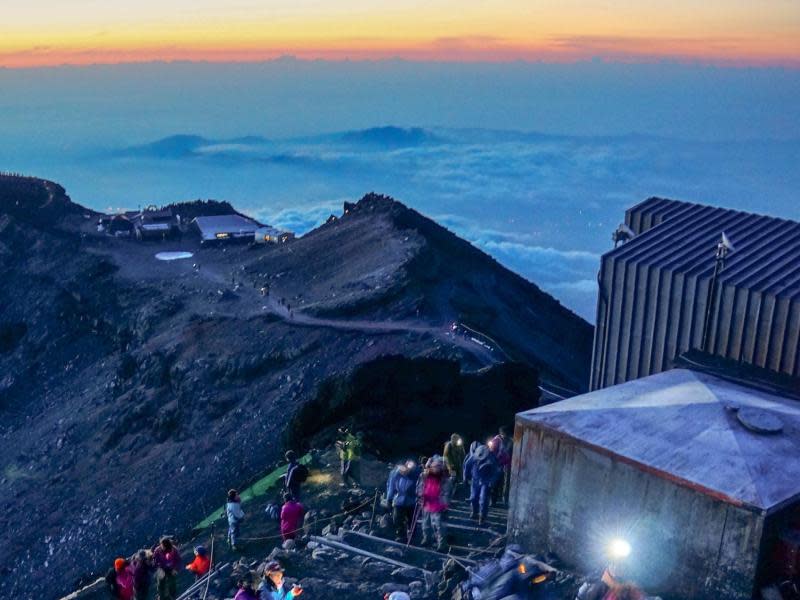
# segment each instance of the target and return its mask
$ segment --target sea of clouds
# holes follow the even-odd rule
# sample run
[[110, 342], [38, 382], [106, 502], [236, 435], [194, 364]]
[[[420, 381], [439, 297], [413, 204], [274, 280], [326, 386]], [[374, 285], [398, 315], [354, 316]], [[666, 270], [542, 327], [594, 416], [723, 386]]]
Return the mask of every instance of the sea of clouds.
[[800, 219], [800, 103], [800, 72], [788, 69], [730, 69], [665, 63], [633, 65], [593, 61], [567, 65], [414, 63], [402, 61], [329, 62], [283, 59], [250, 65], [163, 63], [0, 71], [0, 169], [24, 172], [61, 182], [75, 201], [96, 209], [112, 210], [201, 198], [224, 199], [262, 220], [303, 234], [369, 191], [388, 194], [433, 218], [549, 292], [586, 319], [594, 320], [597, 268], [626, 209], [649, 196], [664, 196]]
[[533, 281], [589, 321], [594, 321], [597, 271], [601, 254], [611, 248], [611, 233], [624, 218], [625, 209], [653, 194], [800, 219], [795, 190], [800, 189], [800, 143], [789, 141], [732, 142], [698, 142], [646, 136], [590, 137], [540, 135], [509, 131], [441, 129], [405, 129], [388, 127], [303, 138], [218, 140], [179, 136], [149, 144], [92, 152], [66, 166], [55, 177], [66, 184], [75, 199], [99, 208], [115, 209], [197, 198], [225, 199], [260, 220], [301, 233], [320, 225], [330, 214], [340, 214], [343, 201], [353, 201], [370, 191], [389, 194], [461, 235], [511, 269]]

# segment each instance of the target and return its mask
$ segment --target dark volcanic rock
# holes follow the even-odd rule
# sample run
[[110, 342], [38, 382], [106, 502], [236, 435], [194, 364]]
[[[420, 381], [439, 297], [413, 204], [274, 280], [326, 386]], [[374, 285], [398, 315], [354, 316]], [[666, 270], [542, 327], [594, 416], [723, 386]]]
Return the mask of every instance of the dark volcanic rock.
[[[246, 246], [206, 249], [187, 236], [181, 241], [139, 243], [97, 234], [92, 212], [72, 203], [57, 183], [0, 175], [0, 506], [0, 597], [58, 596], [103, 571], [114, 557], [153, 543], [164, 532], [186, 533], [227, 490], [259, 476], [282, 454], [284, 435], [303, 445], [297, 433], [316, 434], [343, 418], [378, 427], [378, 408], [405, 411], [406, 420], [398, 419], [396, 437], [410, 435], [410, 419], [431, 407], [437, 420], [418, 440], [419, 445], [451, 428], [448, 410], [480, 411], [488, 421], [502, 421], [524, 404], [536, 402], [536, 374], [576, 388], [584, 386], [591, 349], [590, 327], [535, 287], [429, 220], [386, 197], [368, 195], [340, 219], [294, 242], [249, 250]], [[453, 321], [467, 323], [491, 337], [502, 349], [489, 349], [449, 329]], [[191, 260], [162, 262], [153, 257], [160, 250], [194, 251]], [[333, 394], [319, 420], [309, 419], [307, 405], [324, 399], [328, 389]], [[235, 280], [237, 300], [220, 302], [218, 292]], [[510, 359], [520, 364], [495, 367], [478, 377], [475, 371]], [[45, 567], [59, 577], [39, 577]], [[258, 291], [268, 284], [269, 298]]]

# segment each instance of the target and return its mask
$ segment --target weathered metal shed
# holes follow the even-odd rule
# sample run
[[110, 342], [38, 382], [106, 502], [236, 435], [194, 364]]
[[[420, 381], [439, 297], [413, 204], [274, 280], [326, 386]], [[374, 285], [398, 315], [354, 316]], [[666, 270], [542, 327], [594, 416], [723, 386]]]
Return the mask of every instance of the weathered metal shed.
[[684, 369], [676, 369], [589, 393], [517, 414], [509, 522], [509, 537], [531, 552], [553, 551], [570, 564], [585, 570], [601, 568], [609, 561], [604, 552], [609, 540], [617, 535], [628, 539], [634, 549], [625, 567], [626, 573], [648, 590], [672, 599], [750, 599], [755, 585], [768, 575], [773, 546], [786, 524], [800, 515], [800, 403], [780, 394], [757, 390], [719, 377]]
[[[625, 220], [633, 238], [603, 256], [599, 277], [599, 292], [590, 389], [597, 389], [669, 369], [674, 358], [692, 349], [700, 348], [707, 314], [709, 321], [707, 352], [793, 376], [800, 376], [800, 222], [666, 199], [651, 198], [628, 210]], [[715, 266], [715, 249], [723, 231], [736, 247], [730, 252], [710, 296], [709, 291]]]

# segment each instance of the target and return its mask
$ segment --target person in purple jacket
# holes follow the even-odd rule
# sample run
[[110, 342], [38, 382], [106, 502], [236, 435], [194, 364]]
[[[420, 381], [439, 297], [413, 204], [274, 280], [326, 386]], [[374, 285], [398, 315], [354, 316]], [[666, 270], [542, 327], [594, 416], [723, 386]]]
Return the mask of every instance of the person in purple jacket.
[[246, 576], [237, 582], [237, 586], [238, 590], [233, 600], [259, 600], [259, 596], [253, 587], [252, 577]]
[[134, 600], [147, 600], [151, 582], [151, 575], [154, 568], [151, 561], [147, 555], [147, 551], [143, 549], [139, 551], [132, 561], [132, 565], [134, 584]]
[[177, 548], [169, 537], [164, 537], [157, 546], [153, 547], [153, 563], [156, 569], [156, 576], [158, 595], [159, 600], [175, 600], [177, 596], [177, 575], [181, 566], [181, 558]]

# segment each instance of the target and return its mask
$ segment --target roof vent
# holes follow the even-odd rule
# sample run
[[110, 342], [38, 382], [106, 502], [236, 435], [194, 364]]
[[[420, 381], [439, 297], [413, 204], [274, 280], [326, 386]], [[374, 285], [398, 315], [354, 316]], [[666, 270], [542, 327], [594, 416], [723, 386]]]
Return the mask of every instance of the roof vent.
[[761, 434], [777, 434], [782, 432], [784, 425], [780, 418], [771, 412], [751, 407], [744, 407], [739, 410], [737, 414], [738, 420], [744, 427], [753, 432]]

